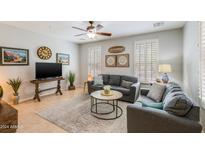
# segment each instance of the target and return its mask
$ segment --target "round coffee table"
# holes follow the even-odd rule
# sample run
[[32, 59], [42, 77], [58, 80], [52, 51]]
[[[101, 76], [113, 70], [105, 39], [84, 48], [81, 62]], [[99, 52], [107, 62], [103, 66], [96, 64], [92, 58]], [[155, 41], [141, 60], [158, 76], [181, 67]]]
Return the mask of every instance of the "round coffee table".
[[[91, 112], [93, 116], [99, 119], [106, 120], [113, 120], [118, 118], [122, 115], [123, 111], [121, 107], [120, 107], [118, 103], [118, 99], [119, 99], [123, 96], [121, 92], [116, 91], [112, 90], [112, 94], [114, 95], [108, 96], [102, 95], [103, 90], [100, 90], [93, 92], [90, 94], [91, 98]], [[98, 111], [98, 107], [100, 104], [103, 105], [112, 106], [112, 110], [110, 111], [104, 112], [100, 112]], [[115, 116], [113, 117], [111, 117], [107, 118], [101, 116], [103, 115], [107, 115], [112, 113], [115, 112]]]

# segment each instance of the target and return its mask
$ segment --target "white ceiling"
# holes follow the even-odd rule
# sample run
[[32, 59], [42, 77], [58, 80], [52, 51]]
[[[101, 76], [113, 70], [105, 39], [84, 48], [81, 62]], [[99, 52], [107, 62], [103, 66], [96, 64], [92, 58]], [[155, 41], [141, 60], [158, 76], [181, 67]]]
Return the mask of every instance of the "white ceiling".
[[92, 39], [88, 39], [87, 36], [82, 37], [75, 37], [74, 35], [82, 33], [84, 31], [77, 30], [72, 28], [72, 26], [80, 27], [80, 28], [84, 29], [88, 26], [88, 22], [86, 21], [9, 21], [11, 22], [6, 21], [4, 22], [0, 22], [2, 23], [19, 28], [46, 35], [70, 41], [70, 42], [79, 43], [79, 44], [97, 41], [102, 40], [127, 36], [140, 34], [165, 30], [179, 28], [184, 26], [185, 22], [183, 21], [164, 21], [164, 22], [163, 26], [158, 27], [154, 27], [153, 24], [159, 22], [157, 21], [96, 21], [95, 24], [101, 24], [105, 27], [99, 31], [106, 32], [111, 32], [113, 36], [109, 37], [101, 36], [98, 35], [94, 40]]

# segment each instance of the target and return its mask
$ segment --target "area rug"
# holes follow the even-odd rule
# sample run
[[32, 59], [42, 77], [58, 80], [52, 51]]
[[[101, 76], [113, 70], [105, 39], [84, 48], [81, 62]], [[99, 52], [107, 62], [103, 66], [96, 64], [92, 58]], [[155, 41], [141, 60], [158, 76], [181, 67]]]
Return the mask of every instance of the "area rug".
[[[62, 128], [68, 132], [75, 133], [123, 133], [127, 132], [126, 110], [127, 104], [129, 103], [119, 101], [119, 106], [123, 109], [123, 113], [122, 116], [117, 119], [113, 120], [102, 120], [92, 116], [90, 110], [90, 97], [87, 95], [83, 95], [85, 96], [80, 96], [71, 100], [59, 103], [56, 105], [49, 107], [46, 109], [37, 113], [40, 116], [45, 119]], [[108, 105], [106, 106], [98, 107], [99, 110], [110, 110]], [[107, 115], [109, 116], [113, 116], [112, 113], [111, 115]]]

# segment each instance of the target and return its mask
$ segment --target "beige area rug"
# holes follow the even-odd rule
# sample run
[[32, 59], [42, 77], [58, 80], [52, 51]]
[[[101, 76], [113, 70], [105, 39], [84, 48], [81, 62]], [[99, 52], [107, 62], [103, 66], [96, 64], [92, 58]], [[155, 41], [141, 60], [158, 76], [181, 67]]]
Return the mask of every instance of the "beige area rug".
[[[128, 103], [119, 101], [119, 106], [123, 109], [123, 113], [122, 116], [117, 119], [113, 120], [104, 120], [96, 119], [98, 118], [92, 116], [90, 110], [90, 98], [87, 94], [87, 96], [81, 96], [73, 99], [66, 102], [63, 102], [56, 105], [50, 107], [43, 111], [38, 112], [37, 114], [41, 116], [43, 118], [49, 121], [62, 128], [68, 132], [75, 133], [126, 133], [127, 131], [126, 109]], [[103, 110], [99, 112], [101, 112], [104, 110], [108, 111], [112, 109], [112, 106], [104, 105], [100, 106], [98, 106], [98, 111]], [[111, 114], [107, 116], [115, 116]]]

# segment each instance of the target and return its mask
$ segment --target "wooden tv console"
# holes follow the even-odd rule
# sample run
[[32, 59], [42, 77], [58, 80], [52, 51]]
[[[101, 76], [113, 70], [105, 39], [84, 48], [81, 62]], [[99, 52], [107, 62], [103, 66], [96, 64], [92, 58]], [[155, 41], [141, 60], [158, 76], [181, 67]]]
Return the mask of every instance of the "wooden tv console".
[[[58, 77], [56, 78], [48, 78], [44, 79], [36, 80], [29, 81], [34, 84], [35, 84], [35, 94], [33, 99], [35, 100], [36, 98], [40, 103], [40, 98], [39, 94], [42, 92], [54, 89], [58, 89], [56, 90], [56, 94], [60, 93], [60, 95], [62, 95], [60, 83], [61, 80], [65, 80], [64, 79], [63, 77]], [[57, 81], [57, 87], [53, 87], [51, 88], [39, 90], [39, 84], [43, 83], [52, 82], [54, 81]]]

